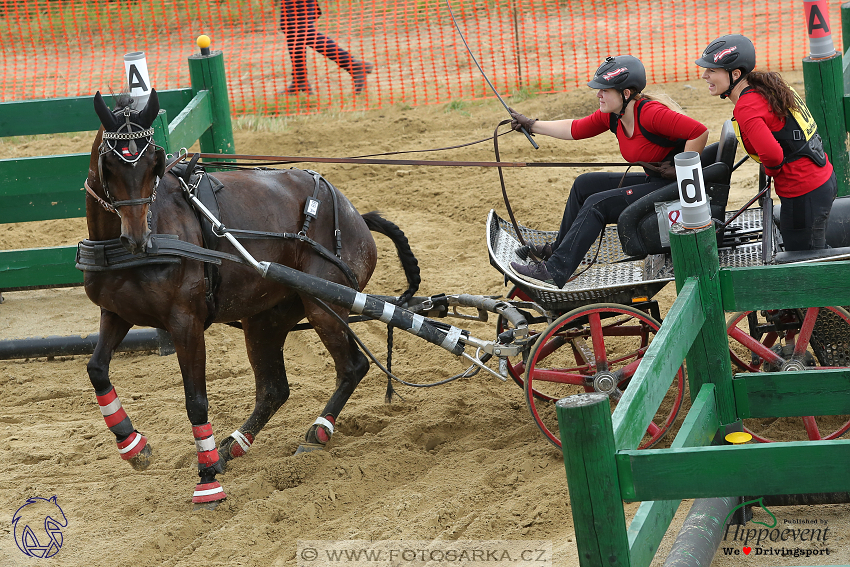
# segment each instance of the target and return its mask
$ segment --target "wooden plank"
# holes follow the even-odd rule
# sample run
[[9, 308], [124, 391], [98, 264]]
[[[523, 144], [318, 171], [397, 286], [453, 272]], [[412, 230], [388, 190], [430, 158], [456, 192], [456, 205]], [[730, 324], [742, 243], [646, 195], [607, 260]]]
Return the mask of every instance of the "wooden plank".
[[76, 246], [67, 247], [39, 248], [32, 249], [0, 251], [0, 291], [40, 287], [80, 285], [83, 281], [83, 272], [75, 268]]
[[722, 293], [722, 303], [724, 311], [750, 311], [755, 310], [846, 305], [850, 304], [850, 286], [845, 285], [850, 276], [850, 261], [837, 261], [781, 266], [768, 266], [722, 269], [720, 273], [720, 285]]
[[850, 369], [831, 369], [817, 370], [813, 369], [804, 371], [773, 373], [739, 374], [735, 376], [736, 398], [744, 402], [738, 404], [740, 418], [747, 418], [836, 415], [850, 414]]
[[[642, 502], [627, 530], [630, 551], [631, 567], [648, 567], [652, 561], [665, 534], [682, 500], [659, 500]], [[670, 448], [705, 446], [710, 444], [720, 425], [715, 402], [715, 386], [711, 383], [703, 385]]]
[[612, 416], [616, 448], [636, 448], [662, 401], [704, 321], [704, 317], [696, 278], [692, 278], [685, 284], [671, 308], [665, 321], [643, 358]]
[[211, 98], [208, 91], [199, 91], [192, 100], [172, 121], [169, 125], [169, 143], [172, 148], [180, 149], [184, 147], [188, 149], [209, 129], [212, 124]]
[[677, 290], [681, 289], [688, 277], [699, 277], [699, 286], [705, 321], [687, 356], [688, 379], [692, 399], [704, 383], [713, 383], [717, 386], [716, 397], [720, 418], [723, 423], [731, 423], [737, 419], [732, 388], [732, 375], [725, 316], [721, 306], [721, 291], [718, 281], [719, 264], [716, 239], [713, 227], [690, 230], [677, 225], [669, 232]]
[[[98, 130], [101, 124], [94, 111], [93, 96], [89, 96], [19, 101], [0, 103], [0, 137]], [[157, 91], [161, 108], [165, 108], [172, 116], [178, 114], [192, 98], [192, 89], [187, 88]], [[113, 95], [107, 95], [103, 98], [111, 108], [114, 104]]]
[[850, 491], [850, 477], [846, 474], [850, 465], [850, 440], [831, 440], [815, 442], [797, 442], [636, 451], [632, 450], [618, 452], [616, 458], [621, 495], [628, 500], [662, 500], [733, 496], [836, 492]]
[[568, 484], [579, 561], [582, 566], [619, 566], [628, 567], [630, 558], [623, 506], [619, 490], [613, 433], [611, 424], [610, 403], [606, 394], [590, 393], [572, 396], [559, 400], [556, 405], [560, 433], [563, 444], [563, 455]]
[[73, 154], [0, 160], [0, 223], [23, 222], [41, 220], [85, 217], [85, 195], [83, 187], [89, 167], [90, 153]]

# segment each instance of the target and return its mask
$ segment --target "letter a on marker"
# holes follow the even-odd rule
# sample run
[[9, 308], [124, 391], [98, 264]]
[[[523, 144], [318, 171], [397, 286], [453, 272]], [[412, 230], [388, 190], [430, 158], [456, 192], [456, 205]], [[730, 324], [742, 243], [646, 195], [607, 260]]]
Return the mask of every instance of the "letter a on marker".
[[128, 76], [128, 80], [129, 86], [131, 90], [135, 88], [140, 88], [144, 91], [149, 90], [135, 64], [131, 64], [129, 68]]

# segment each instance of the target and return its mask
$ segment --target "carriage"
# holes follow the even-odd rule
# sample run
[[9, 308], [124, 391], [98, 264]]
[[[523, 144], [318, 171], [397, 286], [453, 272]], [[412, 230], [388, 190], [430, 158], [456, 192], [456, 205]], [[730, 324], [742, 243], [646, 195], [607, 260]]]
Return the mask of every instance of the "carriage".
[[[133, 324], [155, 326], [171, 333], [183, 376], [188, 414], [197, 446], [199, 482], [192, 498], [196, 505], [215, 505], [226, 497], [217, 477], [229, 460], [244, 455], [264, 426], [290, 395], [281, 348], [287, 336], [305, 316], [334, 358], [337, 373], [336, 390], [306, 434], [302, 449], [322, 449], [332, 436], [337, 416], [370, 366], [362, 345], [343, 317], [350, 312], [404, 330], [471, 362], [475, 368], [521, 383], [534, 420], [552, 444], [559, 445], [552, 402], [570, 393], [570, 388], [604, 392], [615, 404], [635, 373], [654, 334], [660, 330], [660, 312], [652, 297], [673, 279], [665, 207], [678, 196], [675, 182], [633, 203], [601, 241], [599, 251], [586, 272], [562, 289], [539, 287], [518, 280], [508, 299], [467, 295], [414, 298], [420, 279], [417, 263], [400, 228], [375, 213], [360, 214], [331, 183], [314, 171], [257, 169], [217, 173], [217, 180], [194, 168], [198, 154], [180, 171], [164, 152], [154, 141], [152, 123], [159, 109], [155, 90], [141, 111], [126, 105], [110, 111], [98, 92], [94, 105], [103, 125], [93, 144], [86, 187], [89, 239], [79, 244], [77, 264], [85, 273], [86, 293], [103, 309], [98, 344], [87, 368], [101, 411], [123, 458], [140, 471], [150, 466], [152, 451], [147, 439], [135, 429], [108, 377], [112, 353]], [[804, 369], [806, 365], [841, 366], [850, 348], [850, 314], [838, 307], [829, 307], [829, 317], [818, 315], [820, 308], [733, 316], [729, 333], [752, 352], [733, 360], [750, 370]], [[254, 411], [243, 425], [217, 445], [208, 416], [203, 329], [215, 322], [242, 326], [258, 389]], [[719, 231], [722, 266], [778, 262], [784, 253], [791, 262], [812, 259], [781, 252], [768, 197], [762, 209], [742, 213]], [[728, 122], [719, 139], [702, 153], [703, 173], [714, 219], [724, 220], [737, 141]], [[410, 287], [399, 298], [362, 293], [377, 261], [377, 250], [368, 231], [381, 232], [393, 241]], [[491, 211], [486, 229], [491, 263], [512, 281], [509, 261], [514, 258], [520, 235], [537, 244], [553, 239], [554, 234], [508, 224]], [[460, 314], [448, 307], [470, 307], [499, 315], [497, 338], [488, 341], [431, 317]], [[657, 443], [673, 424], [684, 399], [684, 371], [680, 368], [674, 385], [646, 433], [643, 448]], [[804, 419], [810, 439], [822, 437], [813, 417]], [[810, 256], [849, 257], [842, 248]], [[850, 428], [847, 421], [826, 436], [834, 438]], [[487, 364], [493, 357], [499, 361], [498, 372]], [[843, 222], [835, 222], [836, 230], [843, 239]], [[837, 221], [850, 217], [832, 212]]]
[[[490, 262], [513, 286], [507, 297], [523, 311], [536, 339], [529, 351], [507, 360], [504, 369], [523, 390], [527, 406], [537, 426], [552, 444], [561, 447], [553, 402], [574, 393], [605, 392], [616, 405], [660, 324], [660, 309], [653, 297], [674, 278], [667, 229], [675, 218], [679, 187], [674, 182], [633, 203], [622, 213], [617, 226], [607, 226], [596, 246], [590, 250], [573, 279], [560, 289], [542, 282], [537, 285], [515, 275], [509, 263], [524, 260], [515, 253], [520, 244], [517, 229], [525, 242], [540, 245], [553, 241], [558, 234], [514, 225], [491, 210], [487, 220], [487, 243]], [[850, 198], [837, 198], [830, 219], [828, 241], [832, 249], [818, 252], [783, 252], [777, 225], [779, 216], [769, 197], [769, 183], [762, 177], [763, 196], [759, 207], [735, 212], [726, 209], [734, 163], [737, 142], [731, 122], [725, 122], [719, 141], [706, 147], [701, 156], [705, 184], [717, 232], [719, 263], [722, 268], [847, 258], [850, 244], [844, 220], [850, 217]], [[739, 370], [747, 372], [801, 370], [808, 366], [841, 367], [850, 365], [850, 313], [842, 307], [733, 313], [728, 317], [727, 326], [732, 361]], [[639, 447], [655, 446], [672, 426], [683, 403], [685, 387], [684, 372], [681, 368]], [[803, 417], [806, 439], [834, 439], [850, 429], [849, 415], [818, 425], [814, 417]], [[757, 441], [771, 441], [754, 423], [749, 430]], [[500, 318], [497, 332], [502, 333], [509, 324]]]

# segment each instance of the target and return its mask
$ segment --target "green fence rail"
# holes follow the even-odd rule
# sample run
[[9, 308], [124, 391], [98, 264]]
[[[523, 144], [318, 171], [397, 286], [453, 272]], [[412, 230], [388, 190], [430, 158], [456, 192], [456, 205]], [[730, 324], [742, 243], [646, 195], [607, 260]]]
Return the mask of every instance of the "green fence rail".
[[[850, 413], [850, 370], [836, 369], [732, 375], [724, 310], [753, 310], [850, 304], [850, 287], [841, 284], [850, 277], [850, 262], [720, 269], [713, 227], [698, 230], [674, 229], [670, 234], [678, 296], [613, 415], [605, 394], [584, 394], [559, 400], [556, 405], [580, 563], [583, 567], [600, 565], [649, 566], [682, 499], [716, 497], [843, 492], [850, 490], [850, 440], [710, 446], [718, 434], [750, 417], [843, 415]], [[687, 364], [692, 405], [670, 449], [635, 450], [684, 358]], [[640, 507], [627, 528], [622, 501], [641, 501]]]
[[[158, 91], [161, 109], [154, 125], [154, 140], [169, 153], [190, 147], [198, 140], [202, 153], [235, 153], [222, 51], [214, 51], [209, 54], [193, 54], [188, 59], [192, 88]], [[0, 160], [0, 224], [85, 217], [85, 194], [83, 186], [89, 167], [90, 153], [74, 154]], [[101, 125], [93, 109], [93, 96], [0, 103], [0, 137], [98, 130]], [[81, 285], [84, 274], [74, 268], [76, 246], [59, 247], [0, 251], [0, 291]]]

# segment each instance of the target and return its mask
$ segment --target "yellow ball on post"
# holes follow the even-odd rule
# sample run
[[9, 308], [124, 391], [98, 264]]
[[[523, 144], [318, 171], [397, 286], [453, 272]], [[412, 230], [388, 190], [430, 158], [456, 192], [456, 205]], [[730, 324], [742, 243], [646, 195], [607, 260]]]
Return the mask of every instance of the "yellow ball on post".
[[201, 55], [209, 55], [210, 51], [209, 46], [210, 48], [211, 42], [209, 36], [205, 35], [200, 35], [197, 39], [197, 44], [201, 51]]

